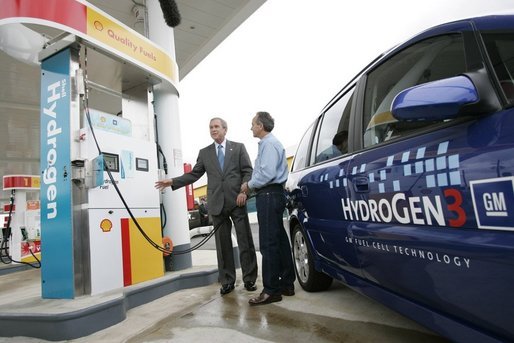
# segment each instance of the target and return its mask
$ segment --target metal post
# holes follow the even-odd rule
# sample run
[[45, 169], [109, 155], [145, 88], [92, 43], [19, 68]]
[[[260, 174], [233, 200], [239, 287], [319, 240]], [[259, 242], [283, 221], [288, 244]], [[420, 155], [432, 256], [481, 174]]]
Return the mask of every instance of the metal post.
[[[168, 178], [183, 174], [183, 167], [178, 100], [178, 91], [170, 84], [163, 83], [154, 87], [154, 106], [157, 117], [157, 126], [159, 143], [168, 161]], [[179, 252], [190, 248], [190, 241], [187, 214], [185, 189], [173, 192], [169, 190], [163, 194], [163, 203], [167, 218], [167, 222], [163, 235], [171, 238], [174, 244], [174, 251]], [[173, 29], [167, 26], [164, 21], [162, 12], [158, 1], [147, 1], [149, 38], [167, 52], [170, 56], [175, 57], [175, 53]], [[175, 255], [173, 261], [173, 270], [181, 270], [192, 266], [192, 258], [190, 253], [181, 255]]]

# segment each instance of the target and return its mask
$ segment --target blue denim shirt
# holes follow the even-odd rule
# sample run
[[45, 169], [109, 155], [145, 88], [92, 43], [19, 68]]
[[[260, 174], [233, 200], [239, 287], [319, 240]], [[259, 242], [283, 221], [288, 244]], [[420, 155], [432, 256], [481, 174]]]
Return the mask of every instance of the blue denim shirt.
[[287, 180], [288, 174], [288, 168], [285, 153], [283, 146], [273, 134], [269, 133], [261, 139], [258, 144], [258, 155], [256, 159], [251, 179], [248, 183], [249, 188], [253, 189], [262, 187], [271, 184], [283, 184]]

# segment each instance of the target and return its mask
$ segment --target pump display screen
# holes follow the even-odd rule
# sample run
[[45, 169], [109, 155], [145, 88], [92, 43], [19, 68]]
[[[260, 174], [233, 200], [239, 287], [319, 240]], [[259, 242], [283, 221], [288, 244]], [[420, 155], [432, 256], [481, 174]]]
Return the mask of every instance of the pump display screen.
[[105, 153], [103, 153], [105, 166], [104, 165], [104, 170], [107, 170], [107, 168], [112, 172], [119, 172], [119, 156], [115, 154]]
[[136, 158], [136, 170], [143, 171], [149, 171], [149, 169], [148, 160], [146, 159], [140, 158]]

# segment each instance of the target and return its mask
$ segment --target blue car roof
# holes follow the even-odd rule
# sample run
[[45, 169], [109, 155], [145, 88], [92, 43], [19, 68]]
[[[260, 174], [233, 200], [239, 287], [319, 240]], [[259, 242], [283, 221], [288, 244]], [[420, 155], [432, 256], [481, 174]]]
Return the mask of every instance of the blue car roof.
[[358, 78], [383, 60], [396, 51], [401, 50], [410, 45], [421, 40], [431, 37], [451, 32], [475, 30], [481, 31], [494, 30], [502, 30], [509, 29], [514, 30], [514, 13], [510, 14], [501, 14], [467, 18], [436, 25], [418, 33], [405, 41], [393, 47], [381, 54], [365, 67], [352, 79], [344, 87], [324, 108], [323, 112], [337, 99], [338, 99], [341, 93], [346, 91], [347, 88]]

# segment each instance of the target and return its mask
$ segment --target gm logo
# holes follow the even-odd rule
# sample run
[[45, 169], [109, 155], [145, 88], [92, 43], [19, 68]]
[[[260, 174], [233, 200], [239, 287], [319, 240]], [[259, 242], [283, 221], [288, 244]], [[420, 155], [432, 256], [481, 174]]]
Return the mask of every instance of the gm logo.
[[474, 181], [470, 182], [473, 200], [473, 205], [478, 227], [484, 229], [509, 230], [514, 231], [514, 177], [504, 177], [491, 179]]

